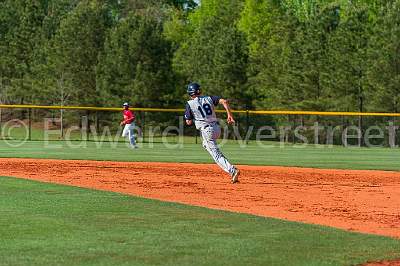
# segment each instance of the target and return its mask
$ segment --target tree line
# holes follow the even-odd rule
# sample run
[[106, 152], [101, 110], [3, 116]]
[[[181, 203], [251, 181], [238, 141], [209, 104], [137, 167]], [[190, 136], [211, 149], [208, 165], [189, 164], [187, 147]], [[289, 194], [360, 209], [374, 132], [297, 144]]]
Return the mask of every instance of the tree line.
[[230, 99], [235, 108], [334, 111], [369, 111], [398, 112], [400, 108], [400, 0], [279, 0], [204, 0], [200, 1], [183, 0], [0, 0], [0, 103], [15, 104], [115, 106], [126, 100], [139, 107], [181, 107], [187, 97], [185, 86], [190, 81], [199, 82], [206, 93], [220, 95]]

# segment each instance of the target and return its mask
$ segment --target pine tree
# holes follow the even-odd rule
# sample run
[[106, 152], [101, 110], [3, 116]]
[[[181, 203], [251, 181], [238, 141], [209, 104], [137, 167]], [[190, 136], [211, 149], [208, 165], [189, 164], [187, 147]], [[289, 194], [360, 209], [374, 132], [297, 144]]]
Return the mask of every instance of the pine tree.
[[247, 47], [244, 36], [237, 28], [236, 22], [239, 18], [242, 7], [241, 1], [202, 1], [200, 8], [190, 15], [188, 24], [187, 37], [179, 44], [179, 48], [175, 54], [174, 63], [175, 70], [181, 75], [185, 77], [186, 82], [195, 81], [200, 83], [205, 93], [210, 94], [216, 94], [228, 98], [237, 99], [236, 104], [243, 107], [249, 103], [246, 97], [245, 84], [247, 79], [246, 74], [247, 60], [248, 56]]
[[154, 107], [158, 107], [171, 104], [174, 99], [172, 88], [173, 90], [171, 63], [172, 56], [171, 49], [171, 44], [162, 36], [162, 23], [150, 17], [145, 17], [131, 13], [128, 17], [120, 21], [118, 25], [111, 31], [107, 38], [104, 51], [101, 55], [97, 70], [97, 80], [99, 88], [102, 92], [102, 99], [109, 99], [108, 103], [119, 104], [123, 98], [132, 102], [137, 106]]
[[371, 58], [371, 65], [370, 76], [374, 89], [374, 90], [370, 92], [370, 97], [373, 102], [373, 107], [375, 111], [400, 112], [400, 1], [396, 0], [391, 3], [388, 3], [382, 10], [380, 18], [375, 26], [374, 31], [371, 48], [369, 51]]
[[[68, 95], [71, 104], [96, 105], [100, 103], [96, 81], [96, 67], [98, 63], [98, 57], [103, 48], [106, 31], [111, 24], [109, 14], [105, 6], [96, 1], [83, 1], [78, 4], [76, 8], [65, 17], [61, 22], [60, 27], [55, 36], [52, 43], [49, 59], [52, 68], [52, 72], [58, 86], [54, 88], [56, 94]], [[63, 91], [68, 87], [68, 92]]]

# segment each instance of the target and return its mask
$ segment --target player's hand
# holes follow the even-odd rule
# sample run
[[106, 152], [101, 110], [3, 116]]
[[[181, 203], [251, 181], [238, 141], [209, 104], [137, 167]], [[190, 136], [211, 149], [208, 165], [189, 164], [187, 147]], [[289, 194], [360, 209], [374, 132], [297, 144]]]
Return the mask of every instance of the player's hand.
[[230, 124], [234, 124], [235, 122], [234, 118], [232, 116], [228, 116], [227, 119], [227, 123]]
[[123, 126], [124, 124], [124, 122], [122, 122], [121, 121], [120, 126]]

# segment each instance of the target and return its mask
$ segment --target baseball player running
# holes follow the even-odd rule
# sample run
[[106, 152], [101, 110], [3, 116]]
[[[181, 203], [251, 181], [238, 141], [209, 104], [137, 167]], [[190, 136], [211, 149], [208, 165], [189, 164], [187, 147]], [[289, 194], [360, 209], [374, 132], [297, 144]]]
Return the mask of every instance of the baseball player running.
[[217, 96], [205, 96], [201, 95], [200, 85], [196, 83], [190, 83], [187, 87], [187, 92], [191, 98], [186, 105], [185, 115], [186, 125], [192, 125], [194, 120], [196, 128], [200, 130], [203, 142], [203, 146], [210, 154], [216, 163], [226, 172], [231, 176], [231, 182], [234, 183], [238, 182], [239, 175], [240, 173], [238, 169], [232, 165], [222, 153], [219, 148], [216, 141], [219, 137], [221, 133], [221, 129], [217, 121], [216, 114], [214, 109], [218, 104], [222, 104], [227, 113], [227, 123], [232, 124], [235, 122], [229, 107], [228, 101]]
[[135, 117], [134, 113], [130, 110], [129, 109], [129, 105], [126, 101], [123, 105], [124, 108], [123, 113], [123, 121], [121, 121], [120, 125], [125, 127], [124, 128], [122, 133], [122, 137], [129, 137], [129, 140], [131, 148], [136, 149], [137, 147], [134, 132], [135, 125], [134, 120], [135, 122]]

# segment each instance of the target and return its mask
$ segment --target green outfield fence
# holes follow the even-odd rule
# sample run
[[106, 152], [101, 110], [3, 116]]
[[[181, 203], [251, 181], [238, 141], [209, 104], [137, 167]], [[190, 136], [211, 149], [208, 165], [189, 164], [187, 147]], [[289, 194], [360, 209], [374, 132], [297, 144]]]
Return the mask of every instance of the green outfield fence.
[[[237, 124], [233, 127], [226, 127], [223, 122], [225, 110], [217, 110], [221, 119], [221, 123], [224, 129], [223, 135], [228, 139], [252, 141], [260, 137], [260, 132], [268, 132], [268, 140], [295, 143], [303, 143], [304, 141], [298, 134], [307, 138], [310, 143], [343, 145], [343, 133], [346, 128], [346, 134], [353, 136], [350, 141], [352, 145], [364, 145], [365, 132], [375, 136], [381, 134], [383, 138], [371, 138], [373, 144], [384, 146], [397, 147], [400, 137], [398, 130], [400, 113], [323, 112], [315, 111], [259, 110], [233, 110]], [[122, 119], [121, 108], [95, 107], [65, 106], [8, 105], [2, 104], [0, 108], [0, 139], [9, 140], [66, 140], [111, 141], [124, 141], [117, 136], [121, 130], [119, 123]], [[154, 141], [166, 132], [173, 141], [180, 132], [184, 137], [184, 141], [191, 142], [198, 142], [198, 132], [192, 127], [183, 126], [183, 109], [145, 108], [131, 108], [137, 116], [138, 134], [143, 142]], [[105, 133], [105, 137], [99, 137]]]

